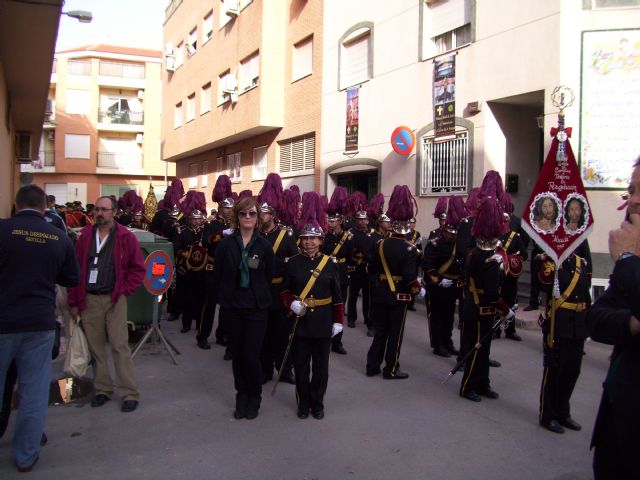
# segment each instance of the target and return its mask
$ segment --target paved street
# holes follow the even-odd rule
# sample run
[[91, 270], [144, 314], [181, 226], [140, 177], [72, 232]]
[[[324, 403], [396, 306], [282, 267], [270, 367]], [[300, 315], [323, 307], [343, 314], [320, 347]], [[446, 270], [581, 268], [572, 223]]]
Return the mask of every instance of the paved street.
[[[313, 479], [324, 480], [347, 479], [564, 479], [592, 479], [589, 442], [611, 347], [588, 342], [581, 376], [572, 399], [572, 416], [585, 427], [580, 431], [556, 435], [537, 426], [539, 385], [541, 378], [541, 342], [538, 330], [519, 330], [525, 341], [519, 343], [503, 339], [493, 342], [492, 358], [503, 363], [501, 368], [491, 369], [492, 386], [502, 397], [475, 404], [458, 396], [460, 373], [444, 386], [440, 383], [455, 362], [432, 355], [429, 348], [424, 304], [417, 304], [418, 312], [408, 314], [401, 360], [402, 368], [412, 376], [407, 380], [391, 381], [364, 376], [365, 358], [370, 342], [360, 318], [356, 329], [345, 329], [346, 356], [332, 355], [325, 420], [297, 419], [293, 385], [281, 384], [274, 398], [269, 395], [273, 384], [266, 384], [259, 417], [253, 421], [233, 419], [234, 393], [230, 363], [222, 361], [223, 349], [217, 345], [207, 352], [197, 348], [192, 334], [179, 334], [179, 322], [163, 323], [163, 330], [181, 351], [178, 367], [173, 365], [168, 354], [158, 346], [147, 345], [135, 359], [142, 400], [137, 412], [124, 414], [115, 400], [96, 410], [84, 402], [50, 407], [46, 430], [50, 440], [30, 478], [65, 479]], [[14, 468], [9, 451], [15, 412], [7, 434], [0, 441], [0, 479], [23, 478]]]

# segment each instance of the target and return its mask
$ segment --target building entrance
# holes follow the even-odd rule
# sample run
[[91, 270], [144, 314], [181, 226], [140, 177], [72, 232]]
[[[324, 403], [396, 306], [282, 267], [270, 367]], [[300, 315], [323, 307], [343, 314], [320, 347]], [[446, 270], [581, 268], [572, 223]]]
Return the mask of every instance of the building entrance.
[[336, 182], [337, 186], [345, 187], [350, 194], [356, 191], [360, 191], [366, 194], [368, 199], [369, 199], [378, 192], [378, 170], [370, 170], [372, 171], [356, 172], [352, 172], [340, 174], [336, 174]]

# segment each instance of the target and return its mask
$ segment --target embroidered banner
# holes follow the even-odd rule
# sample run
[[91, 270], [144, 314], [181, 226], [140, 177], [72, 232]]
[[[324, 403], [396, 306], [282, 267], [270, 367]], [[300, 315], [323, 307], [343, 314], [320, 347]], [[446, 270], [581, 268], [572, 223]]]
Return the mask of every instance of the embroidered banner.
[[357, 152], [358, 150], [359, 111], [359, 87], [355, 87], [347, 90], [346, 126], [345, 139], [345, 152]]
[[437, 138], [455, 135], [455, 54], [435, 60], [434, 61], [434, 73], [433, 86], [435, 135]]

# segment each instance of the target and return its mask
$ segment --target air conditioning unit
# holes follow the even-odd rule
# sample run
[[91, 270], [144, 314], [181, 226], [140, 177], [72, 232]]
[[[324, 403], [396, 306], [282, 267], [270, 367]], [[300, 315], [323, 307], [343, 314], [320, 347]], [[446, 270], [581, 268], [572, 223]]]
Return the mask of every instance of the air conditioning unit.
[[31, 135], [27, 133], [16, 133], [16, 158], [19, 163], [31, 163]]
[[169, 43], [166, 43], [165, 48], [165, 56], [175, 56], [173, 44]]
[[224, 0], [223, 4], [226, 15], [233, 17], [237, 17], [239, 14], [239, 1], [237, 0]]
[[471, 114], [476, 114], [481, 112], [482, 110], [482, 103], [477, 101], [473, 101], [475, 102], [470, 102], [467, 104], [468, 112]]
[[49, 132], [48, 130], [48, 140], [52, 141], [55, 140], [55, 132], [54, 130], [50, 130]]
[[143, 134], [139, 133], [136, 136], [136, 143], [141, 144], [143, 143], [144, 138]]
[[238, 82], [236, 76], [232, 74], [230, 74], [224, 77], [223, 93], [230, 94], [236, 94], [238, 90]]
[[137, 94], [137, 98], [140, 100], [143, 100], [144, 98], [144, 90], [138, 90]]
[[165, 70], [171, 72], [175, 71], [175, 58], [167, 56], [166, 58], [165, 56]]

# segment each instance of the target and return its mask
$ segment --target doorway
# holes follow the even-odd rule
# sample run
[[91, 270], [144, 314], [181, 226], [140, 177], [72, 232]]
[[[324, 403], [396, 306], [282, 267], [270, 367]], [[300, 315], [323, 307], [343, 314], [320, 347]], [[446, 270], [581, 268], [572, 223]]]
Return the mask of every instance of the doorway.
[[340, 174], [336, 174], [336, 182], [337, 186], [345, 187], [350, 195], [355, 191], [360, 191], [366, 194], [368, 199], [369, 199], [378, 192], [378, 170], [368, 170], [370, 171], [352, 172]]

